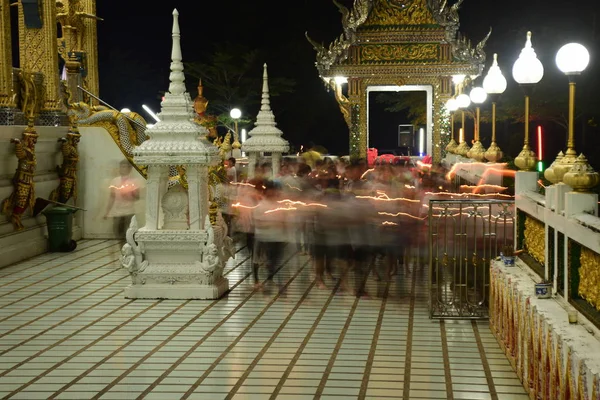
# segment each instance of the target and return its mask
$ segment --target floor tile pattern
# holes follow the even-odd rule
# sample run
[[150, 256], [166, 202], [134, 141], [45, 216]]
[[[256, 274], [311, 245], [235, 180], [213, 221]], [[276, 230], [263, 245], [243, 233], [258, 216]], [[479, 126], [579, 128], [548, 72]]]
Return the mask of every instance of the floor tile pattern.
[[228, 263], [225, 272], [230, 281], [231, 291], [223, 299], [211, 301], [157, 300], [127, 300], [122, 291], [129, 281], [128, 273], [119, 266], [120, 244], [115, 240], [84, 240], [73, 253], [48, 253], [0, 270], [0, 398], [6, 399], [294, 399], [463, 399], [524, 400], [528, 397], [485, 322], [433, 321], [428, 318], [426, 289], [426, 269], [416, 248], [402, 271], [391, 280], [376, 281], [372, 273], [367, 280], [368, 296], [357, 298], [341, 291], [339, 282], [330, 279], [326, 291], [316, 287], [309, 257], [288, 250], [278, 266], [275, 282], [260, 290], [253, 288], [248, 250], [238, 245], [236, 258]]

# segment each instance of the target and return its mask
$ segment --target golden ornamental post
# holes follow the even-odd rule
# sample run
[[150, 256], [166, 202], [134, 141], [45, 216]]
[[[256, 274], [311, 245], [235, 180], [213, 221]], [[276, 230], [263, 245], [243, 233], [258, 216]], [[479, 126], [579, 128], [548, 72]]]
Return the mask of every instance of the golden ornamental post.
[[566, 155], [554, 167], [554, 176], [559, 180], [573, 188], [574, 191], [585, 192], [594, 187], [600, 182], [600, 175], [591, 167], [582, 153], [578, 158], [575, 149], [575, 109], [576, 77], [582, 73], [587, 67], [590, 58], [589, 53], [585, 47], [577, 43], [571, 43], [562, 47], [558, 52], [556, 58], [557, 65], [560, 70], [568, 76], [569, 80], [568, 138]]
[[524, 92], [525, 102], [524, 129], [524, 142], [523, 149], [515, 159], [515, 164], [520, 170], [529, 171], [534, 170], [536, 163], [536, 159], [535, 155], [529, 146], [530, 103], [530, 97], [536, 84], [540, 82], [544, 74], [544, 69], [532, 46], [531, 37], [531, 32], [527, 32], [527, 38], [525, 46], [522, 50], [519, 57], [513, 66], [513, 77], [517, 83], [521, 86]]
[[485, 153], [485, 158], [489, 161], [493, 163], [500, 161], [504, 155], [496, 142], [496, 107], [498, 100], [502, 93], [506, 90], [507, 82], [500, 69], [498, 63], [498, 55], [494, 53], [494, 61], [483, 82], [483, 87], [490, 98], [492, 105], [492, 136], [491, 143], [488, 149]]
[[487, 98], [487, 94], [482, 87], [476, 87], [471, 90], [470, 97], [472, 102], [476, 107], [475, 127], [474, 132], [474, 142], [472, 147], [469, 153], [469, 157], [480, 162], [485, 161], [485, 153], [486, 151], [482, 144], [480, 140], [480, 105], [484, 103]]
[[462, 136], [463, 137], [459, 138], [460, 142], [456, 150], [456, 154], [466, 157], [470, 149], [470, 147], [467, 142], [465, 138], [465, 108], [469, 107], [471, 102], [469, 96], [465, 94], [460, 94], [457, 98], [458, 105], [461, 110], [462, 114], [462, 126], [461, 130], [462, 132]]

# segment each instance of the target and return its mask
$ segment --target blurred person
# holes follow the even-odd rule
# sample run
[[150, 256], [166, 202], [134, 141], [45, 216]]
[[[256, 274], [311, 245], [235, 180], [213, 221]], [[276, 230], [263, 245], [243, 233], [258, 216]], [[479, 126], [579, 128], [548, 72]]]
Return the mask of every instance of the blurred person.
[[114, 231], [117, 238], [124, 239], [127, 228], [128, 229], [131, 219], [135, 214], [135, 203], [139, 198], [139, 186], [136, 181], [131, 175], [133, 168], [128, 160], [122, 160], [119, 164], [119, 176], [112, 179], [109, 188], [109, 197], [104, 219], [113, 218]]
[[236, 159], [233, 157], [231, 157], [226, 160], [225, 161], [226, 175], [229, 182], [237, 183], [237, 176], [236, 163]]
[[347, 227], [349, 234], [349, 240], [352, 251], [351, 263], [354, 271], [355, 293], [356, 297], [369, 297], [365, 289], [365, 283], [374, 260], [374, 249], [377, 244], [375, 234], [373, 208], [367, 200], [359, 198], [358, 196], [371, 196], [375, 195], [372, 183], [362, 177], [369, 168], [364, 160], [352, 160], [346, 168], [346, 180], [343, 192], [343, 197], [346, 209], [353, 210], [349, 215], [347, 222]]
[[310, 141], [308, 150], [300, 154], [305, 163], [311, 167], [314, 170], [316, 166], [317, 161], [321, 161], [322, 160], [322, 156], [320, 152], [316, 151], [316, 146], [312, 141], [311, 143]]
[[237, 185], [236, 197], [233, 201], [232, 208], [234, 211], [234, 227], [235, 231], [240, 233], [245, 238], [245, 242], [251, 259], [251, 265], [260, 264], [259, 259], [259, 254], [255, 252], [255, 230], [253, 216], [253, 211], [257, 206], [262, 197], [262, 186], [257, 189], [254, 185], [242, 184]]
[[[286, 212], [285, 207], [278, 203], [280, 199], [280, 190], [272, 180], [264, 181], [263, 189], [263, 195], [252, 213], [254, 224], [255, 239], [254, 254], [257, 255], [263, 250], [266, 256], [266, 266], [268, 274], [267, 282], [272, 282], [276, 271], [276, 265], [283, 252], [287, 233], [286, 228]], [[255, 287], [261, 287], [259, 279], [259, 264], [255, 256], [253, 260], [253, 270]]]

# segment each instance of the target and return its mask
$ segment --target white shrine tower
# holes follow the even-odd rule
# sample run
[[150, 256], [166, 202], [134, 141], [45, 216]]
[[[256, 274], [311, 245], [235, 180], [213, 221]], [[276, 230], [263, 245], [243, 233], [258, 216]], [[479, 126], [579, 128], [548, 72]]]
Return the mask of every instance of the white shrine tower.
[[[206, 129], [193, 121], [194, 117], [193, 103], [185, 88], [178, 19], [176, 8], [173, 12], [172, 55], [169, 91], [161, 104], [160, 121], [145, 133], [150, 137], [133, 151], [135, 164], [147, 166], [146, 226], [138, 229], [137, 222], [134, 216], [127, 232], [127, 243], [123, 248], [122, 264], [130, 271], [132, 282], [125, 290], [125, 298], [166, 299], [217, 299], [229, 289], [228, 280], [221, 275], [227, 260], [234, 255], [232, 240], [226, 236], [227, 230], [222, 218], [218, 218], [217, 226], [212, 226], [209, 220], [208, 168], [220, 162], [218, 148], [205, 139]], [[169, 170], [178, 166], [186, 174], [174, 185], [169, 185]]]
[[275, 118], [270, 106], [270, 99], [268, 81], [267, 64], [264, 64], [263, 85], [261, 108], [257, 116], [257, 120], [254, 128], [247, 134], [251, 137], [245, 141], [242, 146], [242, 150], [248, 154], [248, 178], [254, 177], [255, 167], [259, 157], [263, 153], [271, 153], [272, 173], [274, 178], [279, 172], [279, 168], [281, 161], [282, 154], [289, 151], [289, 143], [281, 137], [283, 133], [276, 125]]

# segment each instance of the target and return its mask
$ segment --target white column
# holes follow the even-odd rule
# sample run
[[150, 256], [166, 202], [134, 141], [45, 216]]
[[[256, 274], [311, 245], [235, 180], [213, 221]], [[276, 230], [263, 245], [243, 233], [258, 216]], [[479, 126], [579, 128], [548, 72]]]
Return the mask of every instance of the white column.
[[159, 200], [162, 195], [159, 191], [160, 170], [161, 166], [151, 165], [147, 167], [146, 198], [145, 227], [148, 230], [158, 230]]
[[250, 179], [254, 178], [255, 174], [255, 166], [257, 162], [257, 152], [251, 151], [250, 153], [249, 151], [248, 166], [248, 179]]
[[594, 193], [569, 192], [565, 194], [565, 216], [568, 218], [576, 214], [587, 213], [598, 217], [598, 195]]
[[205, 230], [204, 224], [209, 211], [209, 200], [208, 177], [208, 167], [204, 166], [197, 166], [197, 171], [198, 183], [197, 190], [196, 194], [198, 199], [199, 212], [200, 226]]
[[199, 193], [199, 175], [198, 171], [199, 167], [196, 165], [188, 165], [186, 168], [186, 174], [188, 186], [187, 192], [188, 196], [189, 222], [189, 230], [201, 230], [203, 225], [200, 219], [200, 198], [195, 194]]
[[272, 178], [274, 178], [279, 174], [281, 161], [282, 156], [281, 153], [274, 152], [271, 157], [272, 161]]
[[158, 208], [157, 219], [157, 229], [162, 229], [163, 223], [164, 223], [163, 219], [162, 210], [162, 198], [166, 193], [168, 189], [169, 175], [169, 166], [161, 165], [156, 167], [159, 168], [158, 195], [157, 204]]
[[538, 173], [534, 171], [517, 171], [515, 179], [515, 195], [519, 195], [524, 192], [537, 192]]

